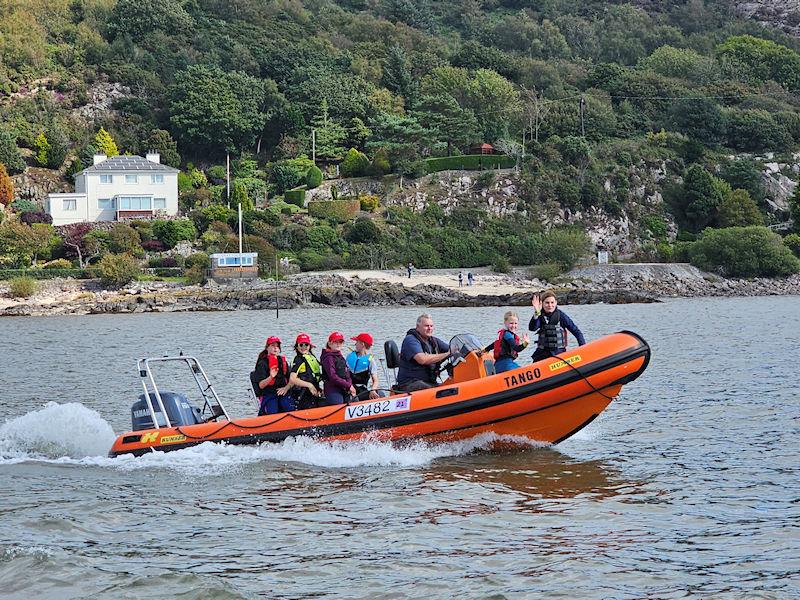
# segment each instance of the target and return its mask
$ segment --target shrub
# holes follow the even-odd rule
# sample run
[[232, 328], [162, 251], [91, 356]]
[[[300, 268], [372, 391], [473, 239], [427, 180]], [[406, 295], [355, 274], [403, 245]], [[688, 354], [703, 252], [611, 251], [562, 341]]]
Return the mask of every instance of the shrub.
[[39, 208], [37, 204], [31, 201], [19, 199], [14, 201], [11, 205], [12, 209], [17, 213], [34, 212], [38, 212]]
[[499, 273], [511, 273], [511, 264], [509, 260], [504, 256], [497, 256], [494, 260], [492, 266], [492, 271]]
[[31, 276], [18, 276], [20, 277], [15, 277], [9, 280], [10, 296], [16, 298], [27, 298], [31, 296], [36, 292], [37, 286], [37, 282]]
[[127, 284], [134, 280], [140, 272], [139, 265], [135, 258], [127, 254], [119, 254], [107, 253], [100, 261], [98, 265], [100, 277], [103, 284], [110, 287], [119, 287]]
[[310, 216], [322, 219], [330, 219], [339, 222], [345, 222], [355, 217], [360, 209], [360, 201], [356, 198], [350, 198], [327, 201], [310, 201], [308, 204], [308, 212]]
[[377, 195], [373, 195], [363, 195], [359, 196], [360, 207], [362, 211], [371, 212], [375, 212], [379, 206], [379, 199]]
[[723, 229], [706, 229], [699, 240], [692, 245], [689, 252], [692, 264], [702, 269], [733, 277], [776, 276], [788, 275], [800, 271], [800, 261], [783, 242], [779, 235], [765, 227], [751, 226], [749, 227], [734, 227]]
[[312, 165], [309, 169], [306, 175], [306, 185], [308, 189], [313, 189], [317, 188], [321, 184], [323, 180], [323, 176], [322, 172], [316, 165]]
[[228, 223], [235, 222], [238, 217], [237, 211], [221, 204], [214, 204], [200, 210], [192, 211], [190, 217], [194, 223], [197, 230], [203, 232], [207, 229], [212, 222], [217, 221]]
[[186, 269], [184, 275], [188, 283], [193, 284], [201, 284], [205, 283], [206, 279], [206, 269], [208, 268], [197, 264], [191, 267]]
[[165, 244], [159, 240], [155, 239], [153, 240], [148, 240], [141, 243], [143, 249], [148, 252], [160, 252], [166, 250]]
[[431, 173], [446, 170], [454, 170], [458, 169], [465, 170], [508, 168], [515, 166], [516, 158], [504, 155], [463, 155], [447, 157], [431, 158], [424, 160], [426, 172]]
[[110, 236], [109, 249], [115, 253], [130, 253], [134, 254], [138, 251], [141, 254], [141, 237], [138, 231], [126, 223], [116, 223], [109, 232]]
[[353, 224], [346, 227], [345, 238], [349, 241], [355, 243], [372, 243], [379, 242], [381, 237], [381, 232], [379, 228], [371, 219], [362, 217], [357, 219]]
[[365, 174], [369, 166], [369, 160], [366, 155], [354, 148], [350, 148], [340, 166], [340, 171], [343, 177], [357, 177]]
[[23, 213], [20, 218], [21, 221], [29, 225], [32, 225], [36, 223], [45, 224], [52, 224], [53, 220], [51, 215], [45, 212], [41, 212], [37, 210], [38, 211], [27, 211]]
[[0, 204], [7, 205], [12, 202], [14, 195], [14, 191], [13, 182], [8, 173], [4, 164], [0, 161]]
[[284, 197], [286, 202], [292, 204], [301, 208], [305, 206], [305, 199], [306, 191], [304, 187], [288, 190], [284, 193]]
[[65, 259], [60, 258], [44, 263], [41, 268], [48, 269], [68, 269], [72, 268], [72, 263]]
[[195, 266], [199, 266], [203, 269], [209, 268], [210, 262], [210, 258], [208, 254], [204, 252], [198, 252], [192, 254], [185, 259], [184, 265], [187, 270]]
[[784, 245], [790, 249], [794, 254], [795, 256], [800, 257], [800, 235], [793, 233], [786, 236], [783, 240]]
[[543, 238], [543, 257], [548, 259], [549, 262], [554, 262], [560, 265], [564, 271], [568, 270], [575, 266], [583, 256], [589, 252], [590, 246], [590, 242], [584, 231], [572, 229], [555, 229], [547, 233]]
[[156, 238], [162, 242], [166, 248], [172, 248], [176, 245], [178, 241], [186, 240], [191, 241], [197, 238], [197, 230], [193, 222], [188, 219], [180, 219], [169, 221], [153, 221], [153, 231]]
[[560, 276], [564, 271], [560, 265], [556, 263], [546, 263], [532, 266], [528, 271], [529, 276], [544, 281], [551, 281]]
[[165, 257], [154, 257], [148, 260], [148, 268], [176, 268], [181, 266], [176, 258], [171, 256]]

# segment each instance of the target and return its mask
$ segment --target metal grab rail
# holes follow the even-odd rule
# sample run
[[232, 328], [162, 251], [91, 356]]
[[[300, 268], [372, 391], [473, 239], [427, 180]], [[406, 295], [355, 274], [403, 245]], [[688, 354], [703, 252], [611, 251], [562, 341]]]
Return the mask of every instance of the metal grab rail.
[[[208, 407], [213, 419], [223, 415], [228, 421], [232, 421], [203, 368], [195, 357], [189, 356], [182, 356], [172, 357], [166, 356], [157, 358], [146, 358], [137, 360], [137, 366], [144, 391], [144, 397], [149, 410], [155, 430], [160, 428], [148, 387], [147, 382], [149, 380], [159, 408], [164, 417], [166, 427], [173, 427], [149, 364], [156, 362], [180, 361], [185, 363], [191, 371], [200, 392], [204, 400], [202, 415]], [[205, 383], [201, 382], [201, 376]]]

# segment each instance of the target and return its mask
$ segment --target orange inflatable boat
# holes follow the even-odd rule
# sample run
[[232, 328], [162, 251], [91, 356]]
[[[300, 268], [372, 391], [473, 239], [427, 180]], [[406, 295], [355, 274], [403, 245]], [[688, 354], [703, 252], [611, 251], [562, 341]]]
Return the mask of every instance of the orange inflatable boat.
[[[598, 416], [619, 393], [623, 385], [637, 378], [647, 367], [650, 356], [649, 345], [635, 333], [624, 331], [607, 336], [554, 357], [507, 372], [494, 375], [491, 354], [483, 351], [479, 342], [469, 334], [457, 335], [451, 342], [455, 358], [446, 366], [447, 377], [439, 387], [410, 393], [394, 394], [385, 398], [256, 417], [230, 419], [198, 361], [192, 357], [182, 356], [139, 360], [139, 372], [145, 392], [132, 409], [134, 430], [118, 436], [108, 456], [175, 450], [207, 442], [250, 444], [281, 441], [292, 436], [308, 436], [325, 440], [351, 440], [367, 435], [374, 439], [395, 441], [421, 439], [433, 441], [458, 440], [489, 432], [499, 435], [519, 436], [540, 442], [556, 444], [575, 434]], [[158, 390], [149, 365], [158, 361], [183, 361], [190, 367], [205, 402], [202, 411], [190, 405], [183, 395]]]

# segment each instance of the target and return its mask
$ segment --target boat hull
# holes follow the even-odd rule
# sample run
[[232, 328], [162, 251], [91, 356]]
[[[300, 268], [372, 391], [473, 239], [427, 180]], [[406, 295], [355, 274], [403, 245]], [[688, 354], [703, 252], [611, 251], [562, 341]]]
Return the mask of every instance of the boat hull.
[[449, 441], [469, 438], [484, 433], [525, 438], [543, 443], [555, 444], [571, 436], [596, 418], [619, 393], [623, 385], [635, 379], [647, 368], [651, 350], [642, 338], [630, 331], [610, 335], [554, 357], [501, 374], [482, 376], [483, 358], [464, 363], [461, 382], [457, 366], [452, 377], [439, 387], [383, 399], [250, 418], [130, 432], [118, 437], [109, 453], [111, 457], [126, 454], [140, 455], [152, 451], [171, 451], [210, 441], [233, 444], [253, 444], [282, 441], [289, 437], [308, 436], [325, 440], [354, 440], [369, 434], [371, 439], [392, 441], [422, 439], [433, 441]]

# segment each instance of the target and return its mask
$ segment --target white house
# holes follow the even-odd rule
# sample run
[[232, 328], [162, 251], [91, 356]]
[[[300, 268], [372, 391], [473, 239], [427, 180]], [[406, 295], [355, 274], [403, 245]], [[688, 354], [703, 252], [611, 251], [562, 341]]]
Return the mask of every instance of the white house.
[[160, 154], [153, 152], [147, 154], [145, 159], [139, 156], [116, 156], [108, 158], [103, 154], [95, 154], [93, 165], [75, 175], [75, 193], [52, 193], [48, 195], [45, 210], [52, 216], [54, 225], [65, 225], [79, 222], [112, 221], [141, 218], [155, 218], [159, 216], [176, 215], [178, 211], [178, 190], [177, 177], [179, 170], [160, 163]]

